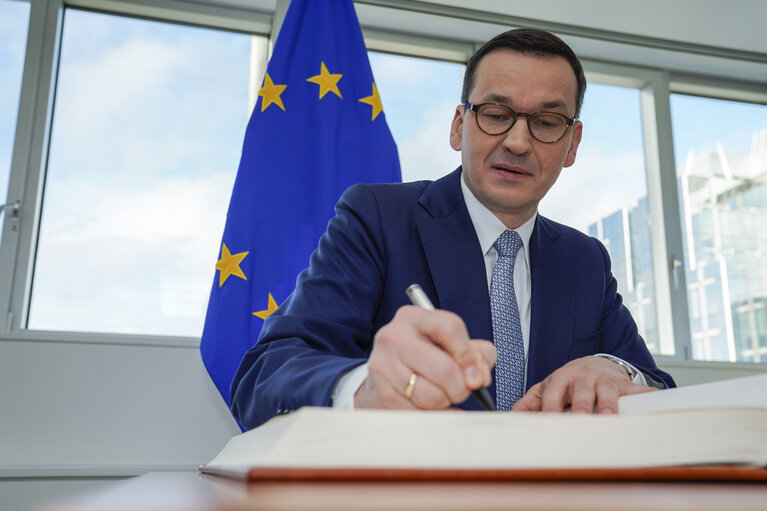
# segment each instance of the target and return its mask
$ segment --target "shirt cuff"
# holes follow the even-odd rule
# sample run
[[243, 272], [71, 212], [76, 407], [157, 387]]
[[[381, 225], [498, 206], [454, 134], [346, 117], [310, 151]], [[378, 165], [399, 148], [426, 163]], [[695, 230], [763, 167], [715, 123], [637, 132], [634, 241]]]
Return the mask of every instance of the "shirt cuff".
[[620, 358], [606, 353], [600, 353], [593, 355], [595, 356], [609, 360], [612, 362], [622, 366], [630, 376], [633, 383], [645, 386], [649, 386], [646, 378], [644, 374], [631, 364]]
[[354, 397], [357, 391], [368, 376], [368, 368], [367, 363], [364, 363], [347, 372], [339, 379], [334, 388], [332, 394], [332, 407], [336, 409], [354, 410]]

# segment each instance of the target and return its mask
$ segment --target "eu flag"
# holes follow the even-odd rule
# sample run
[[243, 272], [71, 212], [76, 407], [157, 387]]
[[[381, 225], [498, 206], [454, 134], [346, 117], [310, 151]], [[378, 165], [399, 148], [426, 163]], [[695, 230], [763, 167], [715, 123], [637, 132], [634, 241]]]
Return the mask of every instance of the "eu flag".
[[357, 182], [395, 182], [401, 180], [397, 150], [385, 120], [378, 91], [374, 82], [361, 31], [351, 0], [292, 0], [275, 45], [252, 117], [247, 128], [242, 155], [231, 199], [211, 293], [200, 348], [204, 364], [222, 396], [230, 404], [230, 385], [242, 357], [257, 339], [264, 321], [293, 290], [298, 273], [307, 265], [310, 256], [333, 213], [334, 204], [347, 187]]

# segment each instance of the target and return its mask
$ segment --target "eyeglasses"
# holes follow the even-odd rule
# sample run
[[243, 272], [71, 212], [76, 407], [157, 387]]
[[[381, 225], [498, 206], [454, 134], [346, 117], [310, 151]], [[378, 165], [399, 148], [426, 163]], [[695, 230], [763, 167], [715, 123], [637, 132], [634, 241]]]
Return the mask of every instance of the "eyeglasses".
[[528, 130], [532, 137], [540, 142], [548, 144], [557, 142], [563, 138], [576, 119], [554, 112], [541, 111], [530, 114], [515, 111], [508, 107], [492, 103], [474, 104], [466, 102], [463, 106], [474, 111], [477, 124], [481, 131], [489, 135], [500, 135], [505, 133], [513, 127], [519, 117], [526, 117]]

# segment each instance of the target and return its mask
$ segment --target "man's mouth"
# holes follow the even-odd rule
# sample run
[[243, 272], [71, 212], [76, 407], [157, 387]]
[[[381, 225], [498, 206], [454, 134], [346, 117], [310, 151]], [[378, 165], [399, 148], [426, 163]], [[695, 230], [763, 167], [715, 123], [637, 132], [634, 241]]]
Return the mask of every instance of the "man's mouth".
[[528, 170], [520, 166], [514, 165], [501, 164], [497, 164], [490, 167], [494, 170], [502, 172], [511, 176], [518, 176], [523, 177], [533, 175]]

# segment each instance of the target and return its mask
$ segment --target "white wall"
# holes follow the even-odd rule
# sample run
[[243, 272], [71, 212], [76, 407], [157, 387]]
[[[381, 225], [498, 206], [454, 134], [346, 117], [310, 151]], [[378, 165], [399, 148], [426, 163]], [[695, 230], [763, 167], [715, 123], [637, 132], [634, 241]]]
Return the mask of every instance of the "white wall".
[[88, 488], [103, 486], [111, 479], [164, 470], [194, 470], [211, 459], [231, 436], [240, 431], [204, 370], [196, 346], [184, 347], [16, 340], [0, 337], [0, 438], [0, 510], [27, 509], [32, 503]]
[[4, 467], [53, 469], [70, 466], [97, 472], [112, 468], [185, 466], [193, 467], [212, 459], [227, 438], [238, 431], [223, 401], [208, 379], [196, 348], [25, 341], [0, 341], [0, 384], [4, 390], [0, 398], [2, 430], [16, 434], [0, 436], [0, 450]]

